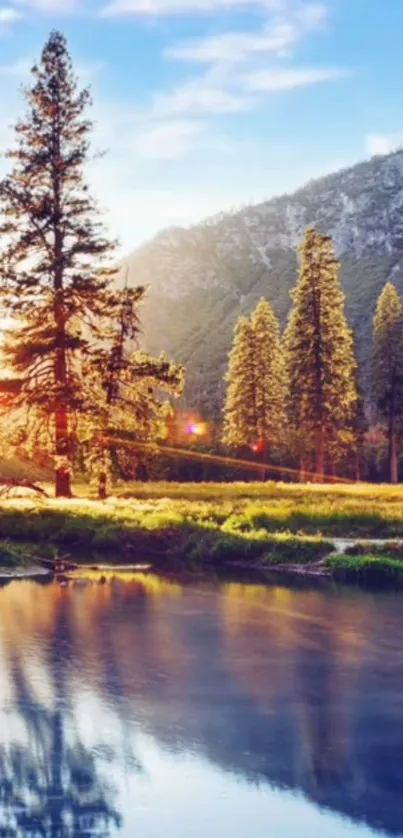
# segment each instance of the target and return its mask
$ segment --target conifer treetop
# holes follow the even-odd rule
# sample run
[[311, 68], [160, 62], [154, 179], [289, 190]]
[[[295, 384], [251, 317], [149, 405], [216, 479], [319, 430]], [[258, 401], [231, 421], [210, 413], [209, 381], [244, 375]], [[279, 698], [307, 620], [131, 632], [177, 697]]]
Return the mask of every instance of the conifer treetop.
[[[40, 292], [46, 287], [50, 304], [49, 283], [57, 271], [62, 275], [65, 292], [65, 314], [67, 318], [75, 316], [79, 298], [81, 315], [87, 314], [89, 322], [104, 303], [103, 298], [110, 272], [99, 267], [112, 254], [116, 243], [107, 239], [98, 217], [98, 208], [90, 195], [84, 175], [84, 167], [89, 155], [92, 123], [85, 115], [86, 108], [92, 103], [88, 88], [79, 89], [64, 35], [53, 30], [43, 50], [40, 61], [32, 67], [33, 85], [23, 89], [28, 111], [15, 127], [16, 146], [5, 155], [13, 162], [11, 172], [0, 184], [0, 194], [5, 220], [0, 229], [6, 244], [2, 252], [1, 267], [4, 279], [18, 288], [18, 297], [6, 292], [3, 296], [8, 310], [19, 315], [30, 314], [31, 306], [41, 304]], [[67, 290], [74, 292], [68, 300]], [[56, 257], [56, 249], [63, 252]]]

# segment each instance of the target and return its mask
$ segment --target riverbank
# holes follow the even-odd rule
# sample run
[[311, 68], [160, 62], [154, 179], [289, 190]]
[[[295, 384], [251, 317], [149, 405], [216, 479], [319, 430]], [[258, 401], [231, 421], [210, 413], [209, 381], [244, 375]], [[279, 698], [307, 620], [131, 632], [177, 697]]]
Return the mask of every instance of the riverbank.
[[0, 568], [9, 575], [12, 570], [36, 566], [36, 557], [52, 557], [67, 553], [83, 564], [105, 561], [127, 565], [148, 560], [158, 569], [198, 570], [216, 568], [256, 569], [346, 579], [403, 579], [403, 488], [364, 486], [306, 486], [287, 484], [150, 484], [126, 485], [117, 490], [117, 496], [104, 503], [84, 497], [66, 501], [27, 497], [0, 501]]

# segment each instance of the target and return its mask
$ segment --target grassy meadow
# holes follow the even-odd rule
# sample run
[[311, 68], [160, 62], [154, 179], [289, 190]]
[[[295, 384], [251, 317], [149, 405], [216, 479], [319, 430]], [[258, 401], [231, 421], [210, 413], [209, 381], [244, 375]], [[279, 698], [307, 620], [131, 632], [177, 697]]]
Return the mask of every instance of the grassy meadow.
[[[389, 577], [403, 575], [403, 548], [396, 542], [403, 537], [403, 487], [364, 485], [309, 485], [266, 483], [201, 484], [124, 484], [114, 488], [114, 496], [105, 502], [97, 501], [84, 485], [79, 489], [78, 497], [71, 501], [38, 498], [31, 496], [0, 499], [0, 565], [11, 566], [31, 561], [33, 557], [70, 553], [87, 561], [99, 554], [119, 563], [149, 559], [161, 567], [182, 567], [197, 569], [209, 566], [241, 566], [265, 568], [291, 566], [352, 578], [378, 573], [382, 563]], [[337, 539], [351, 539], [359, 542], [342, 555], [337, 555]], [[367, 544], [372, 539], [392, 540], [389, 545]]]
[[173, 484], [165, 483], [125, 485], [115, 490], [116, 501], [134, 504], [138, 501], [150, 504], [155, 514], [167, 510], [195, 520], [210, 520], [228, 529], [246, 532], [261, 530], [271, 533], [286, 533], [305, 536], [310, 535], [335, 538], [363, 538], [367, 539], [403, 538], [403, 486], [376, 486], [372, 484], [340, 484], [330, 485], [268, 482], [264, 483], [198, 484]]

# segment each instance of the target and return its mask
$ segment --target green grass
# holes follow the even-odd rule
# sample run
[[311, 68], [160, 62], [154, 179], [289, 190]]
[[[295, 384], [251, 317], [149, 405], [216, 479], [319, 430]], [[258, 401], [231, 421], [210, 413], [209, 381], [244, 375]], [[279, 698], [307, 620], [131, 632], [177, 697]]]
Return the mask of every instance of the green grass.
[[384, 582], [395, 581], [401, 583], [403, 582], [403, 560], [386, 556], [368, 555], [332, 555], [326, 559], [326, 566], [331, 570], [336, 579], [348, 581]]
[[314, 484], [286, 483], [270, 481], [263, 482], [201, 483], [174, 483], [161, 481], [152, 483], [121, 483], [113, 489], [116, 496], [129, 499], [134, 498], [149, 499], [153, 500], [168, 497], [174, 499], [197, 500], [231, 500], [239, 498], [248, 500], [255, 499], [269, 499], [292, 500], [296, 502], [319, 500], [333, 501], [339, 499], [354, 500], [358, 503], [375, 502], [403, 502], [403, 485], [394, 486], [359, 483], [343, 484]]
[[117, 496], [124, 499], [135, 499], [153, 502], [169, 500], [171, 508], [186, 510], [189, 515], [207, 514], [220, 522], [230, 517], [235, 528], [246, 531], [263, 528], [269, 532], [282, 530], [294, 533], [315, 534], [319, 532], [331, 537], [386, 538], [403, 538], [403, 487], [377, 486], [366, 484], [308, 485], [267, 482], [263, 483], [206, 484], [172, 484], [166, 483], [125, 485], [116, 490]]

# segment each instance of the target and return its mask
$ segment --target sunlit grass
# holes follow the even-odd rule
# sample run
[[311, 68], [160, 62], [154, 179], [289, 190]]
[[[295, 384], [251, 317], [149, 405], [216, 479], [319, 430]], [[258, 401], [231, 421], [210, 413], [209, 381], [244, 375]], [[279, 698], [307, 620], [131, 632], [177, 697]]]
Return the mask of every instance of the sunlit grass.
[[144, 558], [150, 555], [156, 558], [198, 565], [208, 562], [243, 562], [273, 564], [292, 561], [299, 563], [316, 560], [330, 552], [332, 545], [317, 535], [307, 535], [288, 532], [284, 529], [278, 532], [269, 532], [263, 527], [240, 528], [232, 523], [232, 505], [226, 502], [219, 510], [214, 505], [203, 502], [165, 501], [144, 502], [116, 500], [106, 504], [95, 500], [79, 499], [73, 501], [20, 499], [11, 499], [0, 502], [0, 538], [37, 545], [37, 555], [53, 546], [90, 555], [95, 551], [106, 551], [117, 561]]
[[364, 483], [338, 484], [315, 484], [285, 483], [272, 481], [261, 482], [207, 483], [174, 483], [166, 482], [144, 483], [124, 483], [113, 490], [118, 497], [151, 499], [164, 498], [196, 500], [271, 499], [289, 499], [295, 502], [322, 499], [326, 498], [330, 500], [342, 498], [364, 501], [388, 501], [403, 502], [403, 484], [398, 486], [368, 484]]

